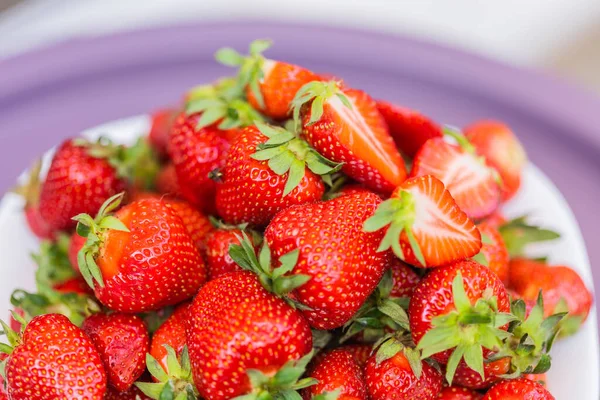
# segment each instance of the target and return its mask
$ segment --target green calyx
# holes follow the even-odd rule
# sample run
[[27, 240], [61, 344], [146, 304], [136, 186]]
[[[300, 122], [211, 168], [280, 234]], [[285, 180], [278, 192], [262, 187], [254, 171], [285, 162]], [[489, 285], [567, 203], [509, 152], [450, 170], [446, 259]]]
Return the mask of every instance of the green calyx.
[[131, 146], [116, 144], [106, 137], [100, 137], [96, 143], [79, 138], [74, 140], [73, 143], [78, 146], [85, 147], [89, 155], [95, 158], [106, 159], [111, 166], [115, 169], [117, 176], [127, 180], [135, 186], [149, 189], [153, 188], [156, 176], [160, 170], [160, 162], [158, 156], [145, 137], [141, 137]]
[[190, 115], [197, 113], [201, 113], [196, 125], [196, 129], [200, 129], [213, 124], [219, 121], [218, 128], [224, 130], [252, 125], [256, 121], [263, 121], [264, 117], [249, 104], [244, 98], [245, 94], [242, 88], [238, 87], [236, 79], [227, 78], [219, 81], [213, 85], [200, 86], [191, 90], [188, 95], [186, 107], [186, 114]]
[[42, 160], [38, 158], [34, 163], [30, 169], [28, 179], [23, 185], [19, 185], [12, 189], [12, 192], [21, 195], [25, 200], [25, 207], [36, 207], [39, 203], [39, 199], [41, 188], [41, 181], [40, 176], [42, 165]]
[[215, 55], [216, 60], [225, 65], [239, 68], [236, 80], [236, 86], [240, 91], [244, 91], [246, 87], [249, 87], [261, 109], [265, 107], [264, 98], [260, 89], [260, 83], [264, 76], [263, 66], [266, 60], [262, 54], [265, 51], [272, 45], [271, 40], [259, 39], [252, 42], [249, 47], [249, 55], [244, 56], [232, 48], [223, 48], [217, 51]]
[[408, 306], [408, 298], [394, 298], [390, 296], [393, 285], [393, 281], [391, 271], [387, 270], [375, 291], [371, 295], [352, 319], [344, 327], [345, 332], [339, 342], [344, 342], [359, 333], [363, 331], [364, 340], [370, 342], [378, 340], [386, 335], [386, 331], [396, 331], [409, 332], [410, 329], [408, 316], [404, 308]]
[[527, 221], [527, 216], [522, 216], [509, 221], [502, 225], [498, 229], [502, 236], [511, 258], [523, 256], [528, 245], [530, 244], [554, 240], [560, 237], [559, 233], [530, 224]]
[[415, 201], [411, 193], [404, 191], [400, 191], [400, 197], [391, 198], [381, 203], [373, 216], [366, 220], [362, 229], [367, 232], [375, 232], [387, 226], [387, 231], [379, 246], [378, 251], [385, 251], [391, 248], [398, 258], [405, 261], [405, 255], [400, 244], [401, 233], [405, 233], [413, 253], [418, 262], [423, 266], [427, 265], [420, 247], [412, 231], [412, 226], [416, 218]]
[[[21, 331], [18, 333], [14, 331], [11, 327], [2, 320], [0, 320], [0, 327], [3, 329], [0, 331], [0, 335], [6, 336], [8, 343], [4, 343], [0, 342], [0, 353], [11, 355], [15, 347], [21, 344], [21, 336], [25, 329], [27, 322], [24, 318], [15, 312], [11, 311], [12, 316], [21, 326]], [[6, 360], [0, 361], [0, 374], [5, 380], [4, 367]]]
[[68, 258], [69, 236], [61, 233], [57, 237], [55, 242], [44, 240], [40, 243], [40, 247], [38, 252], [31, 255], [37, 265], [37, 269], [35, 273], [36, 281], [36, 285], [39, 292], [43, 291], [44, 288], [50, 288], [55, 285], [77, 276]]
[[240, 239], [240, 245], [232, 244], [229, 248], [229, 255], [239, 266], [256, 274], [265, 289], [281, 297], [294, 307], [303, 310], [309, 310], [310, 308], [290, 298], [286, 295], [309, 281], [311, 277], [309, 275], [295, 274], [289, 274], [295, 267], [299, 257], [299, 249], [294, 250], [280, 257], [279, 260], [280, 266], [276, 268], [272, 268], [271, 261], [271, 254], [267, 243], [264, 242], [258, 255], [256, 253], [252, 243], [244, 231]]
[[447, 350], [454, 349], [447, 363], [446, 378], [450, 386], [459, 363], [463, 359], [469, 368], [477, 372], [484, 379], [484, 365], [483, 348], [493, 351], [499, 351], [503, 346], [503, 342], [511, 336], [511, 334], [499, 328], [517, 319], [512, 314], [498, 312], [497, 298], [490, 293], [485, 293], [473, 306], [465, 292], [461, 271], [459, 271], [453, 281], [452, 288], [455, 309], [444, 315], [438, 316], [431, 320], [432, 328], [422, 337], [417, 346], [422, 352], [422, 359]]
[[307, 125], [312, 125], [320, 120], [323, 114], [323, 108], [326, 101], [336, 95], [347, 108], [352, 109], [352, 105], [348, 99], [343, 93], [340, 86], [340, 82], [331, 80], [327, 82], [319, 81], [308, 82], [299, 89], [291, 103], [291, 108], [293, 112], [293, 117], [296, 127], [300, 127], [300, 113], [305, 104], [311, 103], [311, 117]]
[[585, 319], [583, 315], [576, 315], [569, 313], [568, 305], [565, 299], [561, 297], [559, 301], [553, 310], [553, 314], [566, 314], [559, 323], [558, 330], [558, 337], [566, 337], [575, 334], [579, 330]]
[[278, 175], [288, 175], [283, 194], [285, 198], [292, 190], [298, 186], [305, 175], [306, 168], [320, 176], [331, 185], [331, 180], [330, 175], [340, 170], [343, 165], [326, 159], [313, 149], [308, 143], [291, 132], [281, 127], [272, 126], [264, 123], [256, 122], [256, 126], [262, 134], [268, 137], [267, 141], [258, 145], [257, 150], [251, 157], [256, 160], [263, 161], [268, 161], [269, 168]]
[[511, 312], [517, 318], [509, 324], [510, 336], [505, 340], [500, 350], [494, 355], [493, 359], [498, 359], [510, 357], [511, 365], [507, 377], [519, 376], [524, 373], [540, 374], [545, 372], [550, 368], [551, 360], [549, 353], [554, 341], [560, 330], [562, 322], [567, 313], [559, 312], [544, 319], [544, 307], [542, 295], [540, 290], [536, 304], [526, 318], [526, 304], [521, 300], [514, 300], [511, 305]]
[[373, 345], [373, 349], [377, 352], [375, 358], [377, 365], [393, 357], [400, 352], [405, 356], [410, 366], [412, 371], [417, 378], [420, 378], [422, 373], [422, 355], [418, 348], [415, 348], [414, 344], [412, 341], [410, 333], [401, 331], [390, 333], [384, 336]]
[[143, 382], [136, 382], [135, 385], [147, 396], [153, 399], [160, 400], [194, 400], [199, 399], [199, 394], [193, 383], [192, 373], [189, 355], [187, 346], [184, 346], [179, 360], [174, 349], [170, 346], [165, 344], [164, 346], [168, 353], [166, 361], [167, 365], [166, 371], [157, 360], [153, 356], [148, 353], [146, 356], [146, 362], [147, 368], [150, 373], [158, 382], [153, 383]]
[[118, 219], [110, 214], [119, 207], [123, 199], [124, 193], [120, 193], [111, 197], [103, 203], [95, 219], [87, 214], [80, 214], [72, 218], [74, 220], [78, 222], [76, 229], [77, 234], [87, 239], [85, 244], [79, 252], [77, 258], [80, 271], [83, 277], [90, 287], [94, 288], [94, 280], [103, 288], [104, 283], [101, 271], [96, 263], [95, 258], [99, 255], [104, 238], [105, 233], [110, 230], [124, 231], [129, 233], [129, 229]]
[[305, 374], [306, 367], [312, 358], [314, 354], [312, 351], [298, 360], [291, 360], [287, 362], [271, 377], [265, 375], [262, 371], [255, 369], [249, 369], [246, 371], [252, 388], [250, 393], [233, 398], [235, 400], [302, 400], [298, 390], [311, 386], [319, 382], [315, 379], [310, 377], [304, 378], [300, 378]]

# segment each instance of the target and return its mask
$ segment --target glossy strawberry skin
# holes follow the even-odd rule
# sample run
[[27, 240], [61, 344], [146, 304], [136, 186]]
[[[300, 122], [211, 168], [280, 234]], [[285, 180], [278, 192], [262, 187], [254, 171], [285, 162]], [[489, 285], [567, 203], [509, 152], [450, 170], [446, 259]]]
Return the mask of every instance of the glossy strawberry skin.
[[175, 167], [172, 163], [169, 163], [160, 170], [156, 177], [155, 185], [158, 192], [162, 194], [167, 194], [172, 195], [178, 197], [183, 197], [181, 188], [178, 181], [177, 173]]
[[444, 387], [438, 396], [438, 400], [479, 400], [484, 396], [479, 393], [463, 387], [455, 386], [449, 387]]
[[213, 279], [226, 273], [236, 271], [240, 271], [241, 267], [234, 262], [229, 255], [229, 246], [233, 244], [240, 244], [238, 237], [242, 237], [243, 232], [239, 229], [221, 229], [217, 228], [207, 235], [205, 243], [205, 258], [209, 279]]
[[342, 326], [352, 317], [375, 288], [392, 258], [391, 251], [376, 252], [384, 232], [364, 232], [362, 228], [365, 220], [372, 216], [381, 199], [371, 192], [340, 197], [328, 201], [292, 207], [279, 213], [271, 222], [265, 232], [265, 239], [276, 258], [299, 248], [299, 258], [292, 273], [309, 275], [312, 279], [293, 292], [296, 299], [313, 310], [303, 312], [313, 328], [330, 329]]
[[46, 239], [50, 240], [54, 239], [55, 232], [46, 222], [42, 217], [38, 206], [30, 206], [25, 208], [25, 217], [29, 228], [34, 235], [41, 239]]
[[[4, 380], [1, 374], [0, 376], [0, 400], [8, 400], [8, 395], [5, 389]], [[8, 354], [4, 353], [0, 353], [0, 363], [8, 357]]]
[[312, 346], [312, 335], [308, 324], [299, 312], [293, 309], [281, 299], [266, 291], [260, 284], [256, 275], [248, 271], [228, 273], [210, 281], [202, 287], [190, 307], [186, 334], [194, 380], [202, 398], [217, 400], [223, 400], [247, 393], [251, 388], [245, 371], [250, 368], [258, 369], [268, 374], [273, 373], [290, 360], [296, 360], [308, 353]]
[[67, 317], [57, 314], [47, 314], [33, 318], [27, 326], [22, 338], [22, 344], [17, 346], [9, 357], [6, 366], [7, 390], [10, 400], [40, 400], [61, 399], [84, 400], [102, 400], [106, 390], [106, 375], [99, 355], [91, 341], [82, 330], [71, 323]]
[[390, 268], [392, 275], [393, 285], [390, 293], [390, 297], [398, 298], [401, 297], [410, 297], [416, 285], [420, 280], [420, 278], [414, 270], [407, 264], [396, 258], [394, 258], [391, 264]]
[[483, 400], [519, 400], [523, 399], [532, 400], [556, 400], [542, 385], [524, 378], [519, 379], [504, 381], [497, 384], [490, 389], [483, 398]]
[[[431, 319], [437, 316], [446, 314], [450, 311], [455, 309], [452, 291], [452, 283], [459, 270], [463, 278], [463, 282], [467, 296], [473, 305], [479, 299], [487, 288], [491, 289], [493, 295], [497, 297], [498, 311], [503, 312], [510, 312], [510, 302], [506, 289], [498, 277], [486, 267], [473, 261], [465, 260], [431, 270], [428, 275], [416, 285], [410, 303], [408, 312], [412, 337], [414, 342], [418, 344], [421, 338], [432, 328]], [[451, 349], [444, 352], [435, 354], [431, 357], [440, 363], [446, 364], [451, 353]], [[488, 356], [490, 352], [484, 348], [484, 357]]]
[[488, 164], [497, 170], [503, 182], [502, 189], [502, 195], [503, 201], [507, 201], [514, 196], [520, 187], [522, 171], [527, 161], [527, 157], [525, 151], [515, 135], [510, 128], [501, 122], [500, 121], [478, 121], [464, 128], [464, 134], [476, 148], [477, 152], [485, 157]]
[[118, 178], [115, 170], [105, 159], [95, 158], [89, 155], [84, 147], [75, 145], [72, 140], [67, 140], [57, 149], [49, 169], [46, 179], [41, 188], [39, 207], [40, 215], [52, 231], [67, 230], [75, 227], [76, 223], [72, 217], [81, 213], [95, 215], [105, 200], [111, 196], [125, 190], [125, 182]]
[[319, 362], [312, 365], [306, 375], [317, 380], [317, 384], [309, 387], [303, 391], [302, 396], [304, 400], [311, 400], [314, 396], [338, 390], [339, 394], [338, 400], [367, 400], [368, 396], [364, 379], [362, 368], [357, 362], [352, 353], [342, 349], [335, 349], [326, 354]]
[[501, 380], [500, 376], [508, 373], [510, 366], [510, 358], [505, 358], [499, 360], [487, 363], [484, 363], [484, 379], [482, 380], [480, 375], [476, 372], [468, 367], [464, 361], [460, 361], [453, 379], [453, 385], [459, 386], [475, 390], [486, 389]]
[[130, 232], [110, 230], [105, 234], [101, 251], [96, 261], [102, 273], [105, 286], [95, 285], [95, 293], [98, 300], [111, 309], [124, 312], [141, 312], [159, 309], [165, 306], [176, 304], [191, 297], [206, 280], [206, 270], [200, 254], [189, 235], [181, 219], [170, 205], [158, 199], [148, 198], [130, 203], [116, 212], [115, 216], [129, 228]]
[[69, 245], [67, 253], [69, 261], [70, 261], [71, 265], [76, 272], [79, 273], [78, 258], [78, 254], [81, 249], [85, 244], [87, 239], [81, 236], [74, 232], [70, 238]]
[[269, 140], [256, 127], [252, 126], [244, 129], [233, 143], [222, 172], [223, 176], [222, 182], [218, 184], [216, 198], [218, 214], [228, 223], [233, 224], [249, 223], [255, 226], [266, 226], [276, 213], [293, 205], [313, 202], [321, 199], [324, 193], [324, 185], [320, 177], [307, 168], [304, 176], [297, 187], [284, 197], [283, 194], [288, 174], [278, 175], [269, 168], [268, 161], [259, 161], [250, 157], [257, 151], [258, 145]]
[[187, 200], [202, 211], [209, 213], [214, 212], [215, 182], [208, 177], [212, 171], [223, 166], [226, 155], [230, 147], [229, 139], [227, 133], [212, 126], [196, 129], [199, 113], [188, 116], [181, 114], [177, 119], [170, 136], [168, 150], [177, 174], [177, 178], [181, 191], [181, 195]]
[[478, 228], [483, 237], [488, 240], [483, 240], [481, 251], [488, 263], [488, 268], [498, 276], [506, 286], [509, 281], [509, 267], [510, 257], [502, 236], [498, 230], [487, 223], [478, 224]]
[[167, 155], [167, 149], [169, 140], [169, 136], [176, 119], [180, 112], [174, 109], [161, 109], [154, 112], [151, 116], [151, 128], [148, 137], [150, 143], [154, 150], [163, 157]]
[[163, 345], [168, 345], [172, 347], [179, 358], [186, 344], [185, 325], [187, 320], [189, 304], [185, 303], [178, 307], [168, 319], [157, 329], [152, 338], [150, 349], [150, 353], [162, 366], [165, 371], [169, 371], [166, 360], [168, 353]]
[[60, 283], [53, 286], [53, 289], [61, 293], [73, 293], [80, 294], [93, 295], [93, 291], [81, 277], [76, 277]]
[[266, 115], [274, 119], [279, 120], [287, 118], [290, 114], [290, 105], [297, 91], [305, 84], [315, 80], [319, 80], [318, 76], [312, 72], [299, 66], [278, 61], [265, 60], [263, 68], [264, 77], [259, 84], [260, 91], [263, 97], [265, 107], [261, 108], [253, 92], [248, 88], [246, 92], [248, 100], [252, 107]]
[[378, 364], [377, 364], [375, 355], [370, 357], [365, 367], [365, 378], [371, 400], [408, 400], [412, 399], [427, 400], [432, 400], [436, 399], [442, 387], [442, 377], [440, 373], [426, 362], [422, 362], [422, 374], [419, 379], [414, 375], [406, 358], [401, 351], [394, 356]]
[[369, 344], [352, 344], [346, 345], [341, 347], [341, 349], [345, 350], [353, 355], [357, 363], [362, 367], [364, 367], [369, 359], [373, 352], [373, 346]]
[[367, 94], [359, 90], [345, 88], [342, 93], [352, 102], [352, 109], [361, 115], [352, 117], [362, 118], [370, 132], [357, 132], [355, 124], [349, 124], [340, 116], [340, 112], [348, 112], [347, 107], [335, 96], [325, 102], [322, 117], [315, 124], [309, 124], [311, 116], [311, 107], [305, 106], [302, 113], [303, 133], [310, 144], [321, 154], [332, 161], [343, 163], [342, 171], [353, 179], [375, 191], [389, 194], [401, 183], [405, 180], [407, 175], [402, 157], [396, 148], [385, 123], [377, 110], [375, 101]]
[[138, 316], [118, 313], [108, 314], [99, 313], [89, 317], [83, 322], [82, 329], [89, 337], [98, 351], [103, 362], [110, 383], [119, 391], [127, 391], [145, 370], [145, 356], [149, 349], [149, 334], [143, 321]]
[[202, 251], [207, 234], [213, 230], [213, 226], [207, 216], [195, 208], [189, 203], [186, 201], [177, 199], [175, 198], [167, 197], [162, 200], [171, 207], [182, 220], [192, 240], [199, 251]]
[[145, 395], [135, 386], [133, 386], [129, 389], [127, 391], [121, 392], [110, 386], [109, 386], [103, 400], [153, 400]]
[[390, 133], [397, 147], [405, 154], [410, 157], [413, 157], [425, 142], [429, 139], [443, 136], [441, 128], [438, 124], [420, 113], [416, 111], [402, 107], [383, 101], [377, 101], [377, 108], [380, 113], [387, 124]]

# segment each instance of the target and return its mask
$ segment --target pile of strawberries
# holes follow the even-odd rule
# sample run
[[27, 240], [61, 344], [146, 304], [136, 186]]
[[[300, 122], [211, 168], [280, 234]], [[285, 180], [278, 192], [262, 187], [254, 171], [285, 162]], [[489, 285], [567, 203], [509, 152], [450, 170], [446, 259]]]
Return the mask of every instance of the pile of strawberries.
[[545, 260], [525, 258], [528, 243], [558, 238], [557, 233], [530, 225], [524, 217], [507, 222], [498, 209], [518, 192], [526, 155], [515, 135], [502, 122], [480, 121], [461, 130], [441, 126], [418, 112], [377, 100], [339, 80], [297, 66], [263, 57], [269, 41], [253, 41], [248, 57], [228, 48], [216, 52], [219, 62], [239, 68], [236, 76], [189, 90], [180, 106], [154, 113], [151, 133], [132, 146], [117, 145], [104, 138], [94, 143], [80, 138], [67, 140], [58, 147], [44, 179], [38, 165], [32, 168], [30, 181], [17, 190], [26, 198], [25, 213], [32, 232], [43, 239], [35, 258], [37, 293], [16, 290], [12, 295], [13, 319], [2, 325], [8, 344], [0, 344], [1, 399], [24, 400], [73, 399], [205, 399], [209, 400], [374, 399], [554, 399], [544, 386], [554, 339], [574, 333], [587, 317], [593, 298], [577, 273], [567, 266], [549, 266]]

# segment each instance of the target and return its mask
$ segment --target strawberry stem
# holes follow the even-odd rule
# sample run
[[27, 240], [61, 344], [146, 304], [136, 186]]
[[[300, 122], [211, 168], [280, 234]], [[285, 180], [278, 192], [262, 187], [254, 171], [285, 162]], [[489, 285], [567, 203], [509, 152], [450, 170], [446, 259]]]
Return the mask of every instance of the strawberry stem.
[[320, 120], [323, 114], [323, 108], [326, 101], [335, 95], [338, 97], [347, 108], [351, 109], [352, 105], [348, 99], [343, 93], [341, 89], [341, 83], [333, 80], [328, 82], [318, 81], [312, 81], [307, 83], [300, 88], [292, 101], [290, 106], [293, 112], [293, 118], [297, 132], [300, 125], [300, 113], [305, 104], [311, 103], [311, 117], [307, 125], [312, 125]]

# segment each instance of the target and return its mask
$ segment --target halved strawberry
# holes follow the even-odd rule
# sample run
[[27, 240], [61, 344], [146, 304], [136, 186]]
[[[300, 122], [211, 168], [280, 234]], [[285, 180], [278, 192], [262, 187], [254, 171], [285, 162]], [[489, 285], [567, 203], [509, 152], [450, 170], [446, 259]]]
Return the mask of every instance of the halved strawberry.
[[374, 216], [365, 222], [363, 229], [371, 233], [387, 227], [387, 232], [379, 247], [379, 252], [391, 248], [398, 257], [409, 264], [424, 267], [438, 266], [473, 256], [479, 252], [482, 245], [481, 236], [476, 226], [458, 206], [451, 195], [440, 180], [431, 175], [424, 176], [407, 180], [393, 192], [391, 198], [380, 205]]
[[385, 122], [379, 113], [374, 100], [363, 91], [342, 87], [335, 81], [325, 82], [315, 81], [307, 84], [299, 90], [293, 102], [294, 112], [294, 120], [298, 123], [302, 122], [302, 130], [308, 141], [320, 154], [329, 159], [343, 164], [342, 171], [357, 181], [374, 190], [389, 193], [406, 179], [406, 172], [404, 162], [389, 133]]
[[455, 200], [458, 205], [470, 218], [479, 219], [491, 214], [496, 210], [500, 202], [500, 187], [494, 170], [487, 165], [482, 157], [476, 155], [473, 146], [463, 137], [456, 133], [455, 137], [459, 138], [459, 145], [450, 144], [442, 138], [434, 138], [429, 140], [423, 145], [414, 158], [410, 177], [415, 177], [427, 175], [433, 175], [442, 181]]
[[417, 111], [389, 103], [384, 101], [377, 101], [377, 108], [387, 124], [389, 131], [397, 146], [402, 152], [412, 158], [425, 142], [429, 139], [437, 137], [442, 137], [442, 130], [440, 126], [432, 120]]

